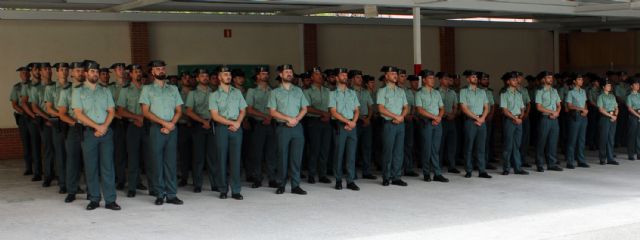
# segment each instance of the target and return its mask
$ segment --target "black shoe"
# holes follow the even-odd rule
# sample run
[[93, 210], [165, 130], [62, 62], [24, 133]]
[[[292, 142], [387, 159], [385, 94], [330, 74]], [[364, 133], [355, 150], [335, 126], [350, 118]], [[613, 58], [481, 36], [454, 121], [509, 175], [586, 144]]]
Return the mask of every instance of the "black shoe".
[[551, 166], [553, 167], [548, 167], [548, 169], [546, 170], [553, 171], [563, 171], [563, 169], [557, 166]]
[[218, 192], [219, 192], [219, 191], [218, 187], [214, 186], [212, 186], [211, 189], [211, 191]]
[[459, 174], [460, 172], [458, 169], [454, 168], [450, 169], [448, 169], [449, 174], [450, 173]]
[[403, 187], [408, 185], [408, 184], [400, 179], [395, 179], [397, 180], [394, 180], [390, 183], [393, 185], [399, 186], [403, 186]]
[[183, 201], [176, 197], [172, 198], [169, 199], [169, 197], [166, 201], [166, 203], [177, 205], [182, 205], [183, 203]]
[[496, 167], [492, 164], [487, 164], [486, 167], [486, 169], [491, 170], [495, 170], [498, 168]]
[[285, 188], [283, 187], [278, 187], [276, 191], [276, 194], [283, 194], [285, 192]]
[[66, 202], [64, 203], [70, 203], [76, 200], [76, 198], [75, 194], [68, 194], [64, 201]]
[[531, 164], [527, 163], [523, 163], [522, 166], [523, 167], [531, 168], [533, 166]]
[[106, 203], [105, 208], [108, 209], [112, 210], [117, 211], [121, 210], [121, 208], [117, 203], [113, 202], [108, 204], [107, 205]]
[[222, 199], [227, 199], [227, 193], [220, 193], [219, 198]]
[[299, 186], [294, 188], [291, 191], [291, 193], [301, 195], [305, 195], [308, 193], [299, 187]]
[[23, 174], [23, 176], [26, 176], [31, 175], [34, 173], [30, 170], [26, 170]]
[[404, 176], [413, 177], [418, 177], [419, 175], [419, 174], [411, 170], [409, 171], [405, 171], [405, 172]]
[[86, 196], [86, 200], [90, 200], [91, 197], [88, 193]]
[[472, 173], [471, 172], [467, 172], [464, 176], [466, 178], [471, 178], [472, 177]]
[[510, 172], [508, 171], [504, 171], [503, 170], [502, 175], [506, 175], [504, 176], [509, 175]]
[[442, 182], [444, 183], [449, 182], [449, 179], [448, 179], [441, 175], [438, 175], [434, 176], [433, 180], [438, 182]]
[[491, 176], [485, 172], [484, 173], [480, 173], [478, 176], [481, 178], [486, 178], [488, 179], [493, 177]]
[[34, 175], [36, 176], [32, 177], [31, 181], [35, 181], [33, 182], [37, 181], [41, 181], [42, 179], [43, 178], [39, 175]]
[[347, 189], [349, 189], [354, 191], [358, 191], [361, 189], [354, 183], [352, 182], [347, 184]]
[[94, 202], [92, 201], [87, 205], [86, 210], [93, 210], [99, 207], [99, 203], [98, 202]]
[[382, 185], [385, 186], [389, 186], [389, 180], [384, 179], [382, 182]]
[[262, 182], [260, 181], [255, 181], [251, 186], [251, 188], [258, 188], [262, 186]]
[[117, 183], [116, 188], [116, 190], [123, 190], [125, 186], [125, 184], [123, 183]]
[[186, 179], [182, 179], [178, 184], [178, 187], [183, 187], [187, 185], [188, 185], [188, 183]]
[[568, 169], [575, 169], [575, 166], [570, 164], [567, 164], [566, 167]]
[[431, 175], [424, 175], [423, 178], [424, 181], [427, 182], [431, 182], [432, 180], [430, 176]]
[[134, 191], [128, 191], [127, 196], [128, 198], [132, 198], [136, 196], [136, 192]]
[[585, 168], [590, 168], [590, 166], [588, 164], [584, 163], [578, 163], [578, 167]]
[[163, 205], [164, 201], [164, 199], [159, 197], [157, 199], [156, 197], [155, 204], [156, 205]]
[[50, 178], [46, 178], [43, 182], [42, 187], [50, 187], [51, 185], [52, 179]]
[[144, 185], [142, 183], [138, 183], [140, 184], [137, 184], [136, 189], [139, 190], [144, 191], [149, 189]]
[[330, 184], [332, 181], [326, 177], [320, 177], [319, 180], [319, 182], [327, 184]]
[[614, 160], [615, 161], [608, 161], [607, 164], [612, 165], [619, 165], [619, 162], [618, 162]]
[[528, 172], [524, 170], [519, 170], [515, 171], [515, 174], [520, 175], [529, 175], [529, 172]]
[[202, 189], [201, 187], [195, 187], [193, 191], [195, 192], [193, 193], [199, 193], [203, 190]]
[[377, 179], [377, 177], [371, 174], [365, 174], [367, 175], [362, 175], [363, 180], [364, 179], [375, 180]]
[[342, 188], [342, 182], [340, 181], [336, 181], [335, 188], [337, 190], [342, 190], [343, 186]]
[[315, 184], [316, 180], [315, 182], [315, 177], [311, 177], [311, 175], [307, 180], [308, 183], [311, 184]]
[[538, 166], [536, 170], [538, 172], [544, 172], [544, 168], [540, 166]]
[[232, 194], [232, 198], [236, 200], [243, 200], [243, 196], [241, 194], [237, 193], [236, 194]]
[[66, 187], [60, 187], [59, 191], [57, 192], [60, 194], [66, 194], [67, 192], [67, 191]]
[[269, 181], [268, 185], [270, 189], [271, 188], [278, 188], [279, 186], [279, 184], [275, 181]]
[[633, 161], [634, 161], [636, 160], [635, 156], [630, 156], [629, 155], [628, 160]]

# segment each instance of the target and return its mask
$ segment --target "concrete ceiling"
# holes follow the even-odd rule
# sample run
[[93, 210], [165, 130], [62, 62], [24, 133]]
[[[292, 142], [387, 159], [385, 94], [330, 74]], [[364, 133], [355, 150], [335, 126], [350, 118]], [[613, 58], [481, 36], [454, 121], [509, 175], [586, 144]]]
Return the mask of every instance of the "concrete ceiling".
[[[424, 23], [447, 25], [448, 19], [471, 18], [477, 17], [490, 18], [521, 18], [534, 19], [538, 26], [553, 26], [569, 30], [589, 28], [596, 29], [622, 28], [627, 29], [640, 28], [640, 4], [640, 0], [370, 0], [366, 1], [360, 0], [240, 0], [215, 1], [211, 0], [34, 0], [0, 0], [0, 19], [101, 20], [146, 21], [161, 21], [163, 14], [174, 14], [166, 17], [167, 21], [172, 21], [176, 14], [190, 15], [186, 19], [193, 21], [212, 19], [223, 21], [225, 20], [211, 15], [220, 15], [261, 16], [255, 19], [277, 19], [276, 22], [306, 22], [310, 19], [319, 19], [308, 16], [323, 13], [346, 13], [363, 14], [365, 6], [376, 7], [378, 14], [403, 15], [410, 15], [412, 7], [420, 7]], [[328, 21], [341, 22], [342, 18]]]

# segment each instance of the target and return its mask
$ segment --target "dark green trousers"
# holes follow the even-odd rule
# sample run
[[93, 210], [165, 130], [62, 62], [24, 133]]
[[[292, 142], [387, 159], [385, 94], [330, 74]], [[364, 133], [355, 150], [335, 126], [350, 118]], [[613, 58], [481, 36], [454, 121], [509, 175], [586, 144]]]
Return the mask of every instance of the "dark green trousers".
[[422, 146], [422, 151], [421, 155], [423, 175], [428, 176], [432, 173], [436, 176], [441, 175], [440, 158], [440, 154], [441, 144], [443, 132], [442, 122], [439, 124], [434, 126], [429, 120], [422, 120], [421, 128]]
[[343, 174], [343, 165], [346, 165], [347, 175], [347, 183], [352, 183], [356, 177], [355, 162], [358, 141], [357, 134], [357, 128], [349, 131], [344, 129], [345, 123], [335, 122], [333, 131], [332, 131], [335, 136], [333, 163], [333, 169], [337, 182], [341, 182]]
[[87, 127], [84, 132], [84, 137], [82, 145], [83, 154], [85, 161], [85, 172], [87, 180], [88, 189], [88, 193], [92, 202], [99, 202], [101, 199], [101, 188], [104, 196], [105, 203], [109, 204], [116, 201], [115, 178], [114, 161], [113, 157], [114, 153], [113, 134], [113, 130], [109, 129], [105, 135], [100, 137], [96, 137], [93, 130]]
[[405, 134], [405, 128], [404, 123], [396, 124], [389, 120], [383, 120], [382, 147], [383, 175], [383, 180], [398, 180], [401, 178], [403, 169], [403, 157]]
[[517, 171], [521, 170], [521, 162], [520, 149], [522, 138], [523, 128], [523, 124], [516, 125], [510, 118], [504, 117], [503, 122], [503, 130], [504, 142], [502, 158], [503, 158], [503, 171], [510, 171], [513, 161], [513, 169]]
[[557, 165], [557, 150], [559, 134], [559, 124], [557, 119], [551, 119], [546, 115], [542, 115], [540, 121], [538, 135], [538, 139], [536, 153], [536, 165], [542, 168], [546, 160], [548, 167], [552, 167]]
[[305, 141], [303, 127], [299, 124], [291, 128], [279, 122], [275, 132], [277, 148], [277, 158], [279, 162], [278, 169], [279, 178], [278, 183], [283, 187], [286, 185], [288, 172], [291, 171], [291, 187], [294, 188], [300, 186], [300, 170], [303, 150]]
[[588, 121], [587, 117], [582, 117], [579, 113], [575, 112], [571, 112], [568, 116], [567, 122], [568, 132], [568, 141], [566, 145], [566, 152], [567, 166], [576, 166], [576, 159], [580, 163], [586, 164], [585, 154], [586, 138], [586, 132]]
[[465, 167], [465, 171], [470, 174], [473, 170], [473, 164], [472, 160], [475, 158], [478, 162], [477, 165], [480, 173], [486, 173], [486, 144], [487, 128], [485, 123], [479, 126], [475, 125], [474, 120], [467, 117], [464, 121], [464, 128], [465, 132], [464, 143], [464, 157], [466, 162]]
[[606, 116], [601, 116], [599, 122], [599, 129], [600, 127], [599, 136], [599, 156], [600, 162], [608, 162], [615, 161], [614, 154], [614, 149], [616, 129], [616, 122], [612, 122], [610, 118]]
[[151, 164], [153, 171], [152, 176], [154, 180], [153, 187], [156, 189], [157, 197], [162, 198], [172, 198], [176, 197], [177, 190], [176, 175], [177, 141], [178, 129], [176, 128], [168, 134], [164, 134], [160, 132], [161, 126], [152, 122], [149, 132], [149, 139], [151, 158]]
[[267, 175], [269, 181], [277, 181], [278, 165], [276, 155], [277, 147], [273, 144], [276, 142], [274, 126], [270, 124], [266, 125], [262, 124], [262, 121], [256, 120], [253, 125], [253, 133], [250, 138], [250, 151], [248, 152], [250, 161], [248, 175], [260, 182], [263, 178], [262, 170], [264, 161], [266, 163]]
[[309, 117], [305, 128], [308, 128], [309, 150], [309, 157], [308, 161], [309, 177], [326, 177], [328, 161], [329, 159], [331, 139], [331, 127], [329, 123], [322, 122], [318, 117]]
[[67, 131], [65, 143], [66, 155], [66, 179], [65, 181], [68, 194], [76, 194], [80, 184], [79, 184], [81, 172], [81, 167], [83, 160], [83, 155], [81, 145], [83, 136], [83, 128], [78, 122], [74, 126], [70, 126]]

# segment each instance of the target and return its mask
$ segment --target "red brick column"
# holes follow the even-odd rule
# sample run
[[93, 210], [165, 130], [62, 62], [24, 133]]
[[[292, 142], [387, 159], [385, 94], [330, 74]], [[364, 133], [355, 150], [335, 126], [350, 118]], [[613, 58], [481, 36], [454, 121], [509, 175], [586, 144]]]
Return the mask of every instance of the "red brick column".
[[318, 60], [317, 59], [318, 55], [317, 44], [317, 24], [304, 24], [303, 31], [303, 38], [304, 60], [304, 69], [310, 69], [318, 64]]
[[18, 128], [5, 128], [0, 130], [0, 160], [13, 159], [21, 159], [23, 156], [23, 150], [19, 132]]
[[455, 72], [455, 29], [451, 27], [440, 27], [439, 30], [440, 54], [440, 65], [441, 71], [444, 71], [452, 73]]
[[149, 48], [149, 40], [148, 23], [144, 22], [132, 22], [129, 24], [130, 34], [131, 60], [132, 63], [142, 65], [146, 70], [146, 64], [150, 61]]

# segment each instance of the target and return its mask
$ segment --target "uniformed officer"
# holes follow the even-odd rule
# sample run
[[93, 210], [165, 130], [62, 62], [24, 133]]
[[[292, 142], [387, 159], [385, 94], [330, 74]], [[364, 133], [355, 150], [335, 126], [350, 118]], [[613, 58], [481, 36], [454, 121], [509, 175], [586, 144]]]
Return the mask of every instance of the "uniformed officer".
[[151, 159], [151, 165], [153, 169], [152, 175], [154, 180], [153, 185], [157, 193], [155, 204], [162, 205], [166, 196], [166, 203], [181, 205], [184, 202], [176, 196], [177, 191], [176, 174], [176, 159], [177, 137], [178, 131], [176, 127], [178, 120], [182, 114], [182, 106], [183, 102], [176, 86], [166, 84], [165, 62], [160, 60], [153, 60], [148, 65], [151, 70], [151, 74], [153, 78], [153, 83], [149, 85], [144, 86], [141, 93], [139, 103], [142, 104], [142, 111], [144, 116], [151, 124], [149, 131], [149, 139]]
[[331, 137], [330, 115], [328, 111], [329, 89], [323, 85], [323, 81], [322, 70], [318, 67], [314, 67], [311, 71], [312, 87], [304, 91], [305, 96], [310, 105], [307, 109], [308, 111], [305, 128], [307, 128], [308, 136], [306, 136], [309, 141], [309, 156], [308, 163], [309, 175], [307, 181], [311, 184], [315, 183], [316, 175], [321, 183], [332, 183], [326, 175], [330, 151]]
[[444, 182], [449, 182], [448, 179], [442, 176], [440, 164], [440, 146], [442, 139], [442, 123], [445, 113], [444, 104], [439, 91], [435, 89], [435, 72], [428, 70], [423, 70], [420, 74], [423, 80], [423, 87], [415, 94], [415, 111], [419, 117], [421, 122], [420, 127], [422, 141], [421, 146], [422, 153], [420, 154], [422, 161], [423, 179], [427, 182], [431, 182], [431, 172], [434, 176], [433, 181]]
[[277, 122], [276, 132], [277, 144], [277, 158], [279, 162], [278, 172], [279, 176], [279, 186], [275, 194], [282, 194], [285, 190], [288, 168], [291, 172], [291, 192], [295, 194], [305, 195], [307, 192], [300, 188], [300, 168], [304, 144], [304, 139], [303, 128], [299, 123], [306, 113], [309, 104], [304, 94], [300, 88], [292, 84], [293, 78], [293, 67], [289, 64], [278, 66], [278, 70], [281, 81], [281, 85], [272, 91], [269, 97], [267, 108], [269, 108], [270, 114]]
[[63, 194], [67, 193], [65, 179], [66, 181], [66, 152], [64, 143], [68, 125], [60, 121], [59, 115], [56, 106], [62, 89], [71, 84], [67, 82], [69, 63], [57, 63], [53, 65], [56, 70], [58, 80], [57, 83], [46, 86], [44, 98], [46, 112], [52, 117], [48, 120], [52, 123], [52, 140], [55, 156], [55, 171], [57, 176], [59, 189], [59, 193]]
[[59, 98], [55, 105], [58, 111], [58, 116], [62, 122], [68, 126], [64, 143], [65, 147], [66, 159], [65, 161], [66, 165], [65, 173], [66, 177], [65, 181], [66, 185], [67, 195], [65, 199], [66, 204], [72, 202], [76, 199], [75, 195], [79, 193], [84, 193], [80, 188], [79, 182], [81, 170], [80, 169], [83, 158], [82, 154], [81, 143], [83, 128], [81, 124], [79, 124], [75, 114], [71, 107], [72, 99], [72, 93], [78, 89], [80, 89], [76, 87], [81, 86], [83, 79], [84, 65], [80, 62], [72, 62], [70, 65], [71, 84], [66, 85], [59, 93]]
[[[183, 114], [178, 121], [177, 127], [178, 129], [178, 154], [177, 165], [179, 168], [178, 176], [180, 177], [179, 187], [187, 186], [190, 170], [193, 175], [193, 135], [192, 133], [194, 128], [191, 123], [187, 115]], [[189, 94], [198, 83], [194, 84], [191, 73], [184, 71], [181, 74], [180, 82], [177, 86], [179, 90], [181, 98], [185, 103]], [[208, 84], [209, 88], [214, 88], [211, 84], [211, 75]], [[213, 177], [211, 174], [209, 177], [210, 182], [213, 182]], [[183, 105], [183, 111], [186, 112], [186, 107]], [[215, 188], [212, 185], [212, 190]], [[217, 74], [216, 76], [216, 82], [217, 80]]]
[[630, 92], [630, 88], [628, 82], [628, 76], [626, 71], [614, 71], [612, 79], [614, 82], [613, 90], [612, 91], [618, 103], [619, 109], [618, 107], [619, 112], [618, 117], [616, 123], [615, 146], [626, 146], [627, 138], [628, 140], [627, 134], [628, 124], [627, 122], [629, 113], [626, 104], [626, 97]]
[[[126, 139], [127, 135], [126, 130], [128, 129], [129, 121], [125, 119], [118, 112], [117, 110], [111, 126], [114, 132], [114, 155], [116, 175], [116, 183], [117, 181], [116, 189], [123, 190], [127, 181], [127, 175], [128, 157]], [[101, 77], [103, 75], [114, 98], [114, 102], [117, 103], [122, 89], [130, 86], [126, 78], [125, 71], [126, 66], [125, 63], [114, 63], [107, 69], [101, 70]], [[115, 82], [108, 83], [110, 77], [109, 70], [113, 70], [115, 75]], [[142, 185], [138, 185], [143, 190], [147, 189]], [[128, 183], [136, 188], [136, 183], [132, 184]]]
[[12, 88], [9, 99], [15, 112], [14, 113], [15, 120], [17, 125], [19, 129], [23, 152], [23, 159], [25, 166], [25, 170], [23, 174], [25, 176], [33, 174], [32, 165], [32, 157], [31, 142], [29, 134], [28, 125], [29, 120], [25, 111], [21, 105], [20, 93], [22, 89], [28, 87], [30, 79], [29, 69], [26, 67], [20, 67], [15, 71], [19, 72], [20, 82], [15, 84]]
[[397, 85], [398, 81], [398, 68], [391, 66], [384, 66], [381, 70], [384, 74], [384, 79], [386, 86], [378, 90], [376, 99], [378, 106], [378, 110], [383, 119], [382, 138], [383, 186], [388, 186], [390, 182], [394, 185], [403, 186], [407, 186], [407, 183], [401, 180], [403, 168], [403, 162], [404, 156], [403, 152], [405, 136], [405, 118], [409, 111], [409, 106], [404, 90]]
[[578, 167], [590, 167], [586, 162], [584, 154], [585, 150], [586, 130], [588, 122], [587, 115], [588, 117], [588, 111], [586, 103], [587, 101], [587, 96], [586, 91], [582, 88], [584, 80], [582, 75], [576, 74], [571, 77], [573, 88], [568, 92], [565, 100], [567, 108], [569, 109], [567, 127], [569, 128], [568, 135], [568, 141], [566, 144], [566, 148], [567, 168], [574, 169], [576, 165], [576, 158], [578, 162]]
[[444, 108], [444, 113], [441, 124], [442, 126], [442, 138], [439, 151], [440, 151], [440, 160], [443, 161], [446, 159], [448, 163], [448, 172], [458, 174], [461, 172], [456, 168], [456, 152], [458, 140], [457, 137], [457, 130], [456, 121], [458, 113], [458, 95], [451, 87], [453, 83], [453, 79], [445, 72], [438, 72], [435, 76], [439, 81], [439, 86], [437, 89], [441, 96]]
[[609, 164], [614, 165], [619, 165], [614, 156], [614, 150], [616, 127], [616, 123], [618, 115], [618, 105], [615, 97], [612, 91], [613, 82], [610, 79], [605, 82], [601, 82], [603, 89], [603, 93], [598, 98], [597, 105], [602, 116], [600, 117], [599, 124], [600, 131], [599, 148], [599, 157], [601, 165]]
[[362, 178], [375, 180], [377, 178], [370, 172], [373, 167], [372, 162], [372, 129], [373, 107], [374, 102], [369, 91], [365, 85], [364, 87], [364, 78], [361, 71], [357, 70], [350, 70], [348, 76], [352, 81], [352, 86], [358, 98], [358, 102], [360, 103], [359, 114], [356, 131], [357, 131], [358, 146], [357, 150], [357, 154], [362, 163]]
[[[241, 161], [243, 129], [241, 125], [245, 116], [245, 109], [247, 105], [240, 90], [231, 86], [231, 70], [225, 66], [219, 67], [218, 76], [220, 82], [220, 86], [217, 91], [209, 94], [208, 105], [212, 119], [217, 123], [215, 126], [215, 140], [216, 148], [215, 167], [218, 171], [215, 175], [215, 183], [220, 193], [220, 199], [226, 199], [230, 184], [232, 198], [242, 201], [243, 197], [240, 193], [241, 187], [240, 173]], [[232, 182], [228, 185], [227, 174], [227, 168]]]
[[486, 171], [486, 142], [487, 130], [486, 123], [490, 108], [487, 96], [487, 91], [479, 88], [478, 83], [477, 73], [471, 70], [466, 70], [463, 74], [466, 78], [469, 84], [468, 86], [460, 90], [460, 99], [459, 101], [462, 112], [466, 117], [464, 124], [464, 130], [465, 132], [463, 148], [464, 156], [466, 163], [466, 171], [465, 178], [471, 178], [473, 167], [472, 158], [472, 152], [475, 148], [475, 157], [478, 162], [479, 177], [484, 178], [492, 178]]
[[342, 184], [343, 166], [346, 165], [346, 172], [347, 188], [356, 191], [361, 190], [354, 182], [356, 177], [355, 162], [358, 138], [357, 137], [357, 124], [359, 116], [359, 109], [360, 105], [355, 91], [347, 88], [348, 70], [345, 68], [338, 68], [334, 70], [337, 76], [337, 89], [330, 92], [328, 105], [332, 118], [332, 130], [335, 139], [333, 161], [333, 169], [336, 179], [335, 190], [342, 190]]
[[269, 114], [267, 106], [269, 96], [272, 90], [269, 84], [269, 71], [267, 67], [258, 67], [255, 71], [255, 79], [256, 87], [249, 89], [246, 96], [247, 108], [247, 113], [253, 129], [253, 133], [250, 139], [249, 164], [248, 168], [249, 170], [247, 174], [253, 178], [252, 188], [257, 188], [261, 186], [263, 177], [262, 171], [264, 162], [266, 163], [267, 175], [269, 181], [268, 186], [272, 188], [278, 188], [277, 168], [278, 164], [276, 157], [276, 148], [269, 144], [276, 141], [272, 118]]
[[84, 84], [78, 85], [72, 95], [72, 101], [71, 106], [80, 123], [84, 124], [84, 130], [82, 144], [82, 148], [85, 161], [85, 170], [90, 198], [90, 202], [85, 209], [89, 210], [93, 210], [97, 208], [101, 199], [101, 185], [105, 201], [105, 208], [113, 210], [121, 210], [120, 206], [116, 202], [116, 196], [114, 175], [113, 150], [113, 133], [109, 126], [115, 114], [113, 98], [109, 89], [98, 84], [99, 66], [96, 62], [87, 62], [85, 66], [85, 74], [86, 80]]
[[556, 158], [559, 133], [559, 126], [558, 119], [561, 109], [561, 100], [556, 89], [552, 88], [553, 80], [553, 73], [546, 71], [542, 71], [538, 76], [543, 85], [536, 93], [535, 101], [537, 110], [542, 114], [539, 125], [538, 133], [539, 131], [536, 153], [536, 163], [538, 172], [543, 172], [544, 170], [543, 166], [546, 159], [548, 170], [557, 171], [563, 171], [557, 164], [557, 156]]
[[640, 151], [640, 88], [640, 78], [634, 77], [629, 80], [631, 92], [626, 99], [626, 104], [629, 113], [628, 122], [629, 129], [628, 130], [628, 140], [627, 144], [628, 154], [628, 160], [636, 160]]
[[501, 91], [500, 98], [500, 107], [502, 110], [504, 116], [503, 121], [503, 139], [504, 143], [503, 156], [503, 175], [508, 175], [510, 172], [512, 161], [513, 163], [514, 174], [526, 175], [530, 174], [527, 171], [523, 170], [521, 165], [520, 146], [522, 138], [523, 122], [522, 115], [525, 111], [525, 107], [521, 92], [518, 89], [518, 74], [515, 72], [507, 72], [502, 77], [502, 79], [505, 83], [505, 88]]
[[128, 188], [127, 197], [131, 198], [136, 196], [136, 189], [147, 190], [146, 186], [143, 185], [140, 176], [140, 167], [142, 162], [144, 162], [147, 170], [147, 179], [150, 180], [149, 174], [151, 173], [148, 152], [148, 140], [145, 136], [144, 119], [139, 101], [143, 85], [141, 81], [142, 73], [142, 67], [138, 64], [132, 64], [127, 66], [130, 76], [131, 82], [123, 86], [119, 91], [120, 96], [117, 99], [117, 110], [118, 114], [124, 120], [130, 122], [127, 126], [125, 139], [128, 164], [127, 175]]
[[493, 164], [489, 163], [494, 161], [493, 154], [493, 117], [496, 110], [496, 106], [493, 93], [493, 89], [489, 88], [490, 79], [490, 75], [484, 72], [480, 72], [477, 74], [478, 78], [478, 86], [482, 89], [486, 91], [489, 107], [489, 112], [485, 122], [487, 130], [487, 134], [485, 142], [485, 154], [486, 168], [493, 170], [497, 169]]
[[[198, 84], [196, 88], [188, 93], [185, 104], [186, 110], [184, 114], [190, 118], [192, 128], [193, 162], [192, 170], [193, 174], [194, 190], [195, 194], [201, 192], [203, 181], [203, 169], [206, 162], [210, 175], [216, 176], [219, 172], [215, 171], [215, 154], [216, 147], [213, 126], [211, 120], [211, 114], [209, 108], [209, 96], [212, 91], [208, 84], [209, 77], [206, 69], [200, 68], [194, 71]], [[215, 186], [214, 181], [210, 181], [211, 185]]]
[[42, 185], [44, 187], [49, 187], [54, 177], [53, 167], [54, 163], [55, 154], [53, 146], [52, 123], [49, 120], [50, 115], [45, 112], [46, 107], [44, 98], [46, 85], [56, 84], [51, 81], [52, 72], [50, 63], [46, 62], [40, 64], [40, 73], [41, 79], [39, 83], [32, 86], [29, 93], [29, 102], [31, 106], [31, 110], [36, 114], [36, 122], [40, 132], [42, 146], [43, 160], [42, 164], [44, 172], [44, 181]]
[[[414, 170], [414, 149], [415, 136], [414, 131], [414, 114], [415, 96], [413, 92], [410, 88], [406, 86], [409, 77], [405, 69], [398, 69], [398, 79], [397, 86], [404, 90], [408, 105], [409, 110], [405, 118], [404, 125], [405, 129], [404, 134], [404, 145], [403, 149], [404, 153], [403, 166], [403, 172], [404, 176], [416, 177], [419, 176]], [[411, 81], [415, 81], [419, 80], [417, 76], [412, 76]]]
[[522, 137], [519, 152], [520, 150], [521, 164], [522, 167], [531, 167], [531, 165], [526, 162], [526, 157], [528, 150], [530, 139], [530, 133], [531, 125], [530, 121], [531, 103], [531, 98], [528, 89], [524, 87], [525, 76], [523, 72], [515, 71], [511, 71], [517, 75], [516, 79], [518, 84], [517, 88], [518, 92], [522, 95], [522, 99], [525, 107], [520, 117], [522, 120]]
[[599, 127], [598, 129], [600, 115], [598, 106], [597, 105], [597, 97], [602, 93], [602, 88], [600, 85], [600, 79], [597, 75], [593, 74], [588, 74], [591, 80], [591, 84], [587, 93], [588, 101], [588, 111], [589, 109], [588, 117], [587, 134], [586, 139], [586, 143], [590, 150], [596, 150], [598, 145], [598, 141]]

